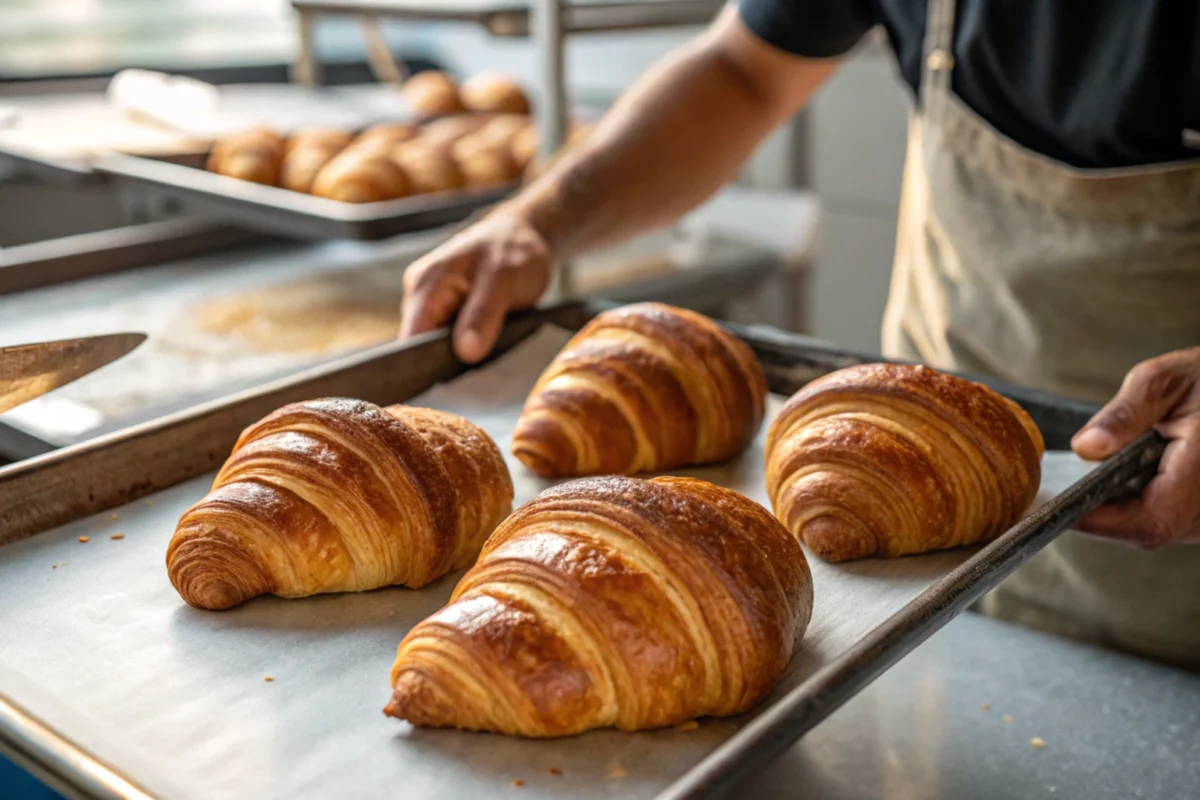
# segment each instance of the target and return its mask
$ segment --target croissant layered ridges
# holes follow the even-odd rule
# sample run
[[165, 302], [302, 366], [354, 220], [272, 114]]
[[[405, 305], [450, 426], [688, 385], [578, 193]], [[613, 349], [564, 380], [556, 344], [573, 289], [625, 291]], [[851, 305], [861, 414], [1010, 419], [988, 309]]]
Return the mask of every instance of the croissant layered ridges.
[[1015, 522], [1033, 500], [1040, 482], [1041, 435], [1023, 409], [985, 386], [924, 367], [878, 364], [847, 368], [814, 381], [791, 398], [769, 429], [766, 452], [768, 494], [781, 521], [823, 558], [836, 561], [873, 555], [896, 556], [992, 540]]
[[396, 406], [384, 409], [361, 400], [327, 399], [285, 406], [244, 431], [208, 495], [184, 514], [167, 550], [168, 575], [181, 596], [192, 605], [212, 609], [228, 608], [261, 593], [298, 597], [324, 592], [357, 591], [395, 584], [419, 587], [452, 570], [469, 564], [492, 529], [511, 510], [512, 483], [497, 447], [484, 433], [460, 418], [430, 410]]
[[386, 713], [420, 725], [485, 730], [532, 737], [562, 736], [609, 725], [628, 731], [666, 726], [704, 715], [727, 715], [743, 711], [763, 699], [785, 667], [812, 613], [811, 575], [799, 545], [766, 510], [731, 491], [694, 479], [661, 478], [650, 481], [614, 477], [576, 481], [548, 491], [518, 510], [490, 537], [477, 564], [462, 578], [447, 607], [413, 629], [401, 644], [392, 674], [393, 699]]
[[599, 474], [632, 474], [724, 460], [744, 450], [757, 431], [765, 414], [766, 379], [755, 355], [745, 343], [703, 315], [657, 303], [641, 303], [602, 313], [575, 335], [538, 380], [529, 397], [513, 439], [513, 452], [529, 469], [548, 478]]

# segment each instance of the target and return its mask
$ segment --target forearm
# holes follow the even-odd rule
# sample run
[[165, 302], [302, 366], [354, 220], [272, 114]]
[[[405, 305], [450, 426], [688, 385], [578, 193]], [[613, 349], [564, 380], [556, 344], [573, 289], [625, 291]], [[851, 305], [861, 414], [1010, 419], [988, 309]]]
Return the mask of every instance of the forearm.
[[[800, 62], [777, 52], [746, 54], [745, 48], [767, 48], [757, 41], [747, 44], [744, 39], [751, 36], [731, 15], [732, 9], [704, 36], [664, 61], [639, 80], [617, 103], [580, 150], [567, 157], [504, 208], [529, 220], [549, 243], [555, 259], [565, 259], [670, 222], [701, 203], [731, 179], [770, 131], [799, 108], [835, 66], [832, 62]], [[761, 74], [772, 73], [772, 59], [780, 59], [790, 73], [781, 86]]]

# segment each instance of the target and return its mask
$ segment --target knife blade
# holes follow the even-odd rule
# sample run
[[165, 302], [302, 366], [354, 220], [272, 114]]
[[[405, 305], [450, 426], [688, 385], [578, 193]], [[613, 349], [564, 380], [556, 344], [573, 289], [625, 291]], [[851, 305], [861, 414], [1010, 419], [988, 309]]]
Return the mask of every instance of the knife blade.
[[15, 407], [75, 380], [126, 355], [147, 339], [143, 333], [121, 333], [0, 348], [0, 413]]

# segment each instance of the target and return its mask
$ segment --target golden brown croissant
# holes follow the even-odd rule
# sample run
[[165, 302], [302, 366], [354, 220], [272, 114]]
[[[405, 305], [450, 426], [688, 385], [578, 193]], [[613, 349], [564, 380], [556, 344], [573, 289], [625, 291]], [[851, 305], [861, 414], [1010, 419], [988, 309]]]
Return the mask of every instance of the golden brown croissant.
[[448, 147], [460, 139], [477, 131], [491, 120], [491, 115], [479, 114], [473, 114], [441, 118], [427, 123], [420, 128], [419, 141], [428, 144]]
[[401, 93], [414, 113], [424, 116], [437, 116], [461, 113], [466, 110], [462, 102], [456, 82], [446, 73], [434, 70], [428, 70], [419, 73], [406, 80], [401, 88]]
[[380, 123], [366, 129], [354, 139], [350, 146], [357, 149], [368, 148], [377, 148], [385, 151], [390, 150], [400, 143], [416, 138], [420, 132], [420, 127], [414, 123]]
[[328, 592], [361, 591], [391, 585], [422, 586], [442, 575], [472, 563], [487, 536], [511, 509], [513, 487], [501, 454], [487, 434], [462, 418], [438, 411], [400, 406], [382, 408], [359, 400], [325, 399], [285, 406], [244, 431], [207, 496], [183, 515], [168, 548], [167, 564], [170, 580], [185, 601], [203, 609], [225, 609], [264, 593], [293, 598]]
[[256, 127], [225, 137], [215, 144], [208, 158], [206, 167], [209, 171], [230, 177], [267, 185], [277, 184], [284, 155], [285, 141], [280, 135], [268, 128]]
[[1036, 426], [1022, 408], [985, 386], [922, 366], [871, 364], [839, 370], [814, 381], [791, 398], [770, 427], [766, 449], [767, 488], [778, 518], [822, 559], [839, 561], [876, 555], [892, 557], [992, 540], [1017, 521], [1031, 502], [1040, 486], [1040, 460], [1045, 444]]
[[466, 178], [451, 155], [449, 147], [428, 143], [418, 139], [400, 143], [392, 150], [391, 157], [406, 173], [413, 185], [414, 193], [419, 194], [449, 191], [463, 188], [466, 184]]
[[300, 132], [287, 139], [278, 185], [289, 190], [307, 193], [311, 191], [312, 185], [317, 175], [323, 167], [347, 146], [351, 140], [351, 135], [348, 131], [320, 129]]
[[548, 477], [611, 473], [630, 474], [719, 461], [741, 452], [755, 435], [764, 417], [767, 386], [762, 368], [749, 346], [703, 315], [658, 303], [640, 303], [605, 312], [593, 319], [567, 345], [543, 373], [530, 394], [514, 435], [511, 452], [535, 473]]
[[764, 508], [734, 492], [697, 479], [605, 477], [573, 481], [545, 492], [510, 516], [488, 540], [477, 563], [458, 584], [448, 606], [413, 628], [401, 643], [391, 676], [394, 697], [384, 712], [417, 725], [493, 731], [531, 737], [564, 736], [607, 725], [630, 731], [673, 725], [703, 715], [724, 716], [742, 712], [764, 699], [784, 670], [812, 615], [812, 577], [800, 545]]
[[459, 97], [467, 110], [473, 111], [528, 115], [530, 111], [530, 104], [527, 96], [521, 87], [509, 77], [493, 72], [484, 72], [466, 79], [459, 88]]
[[311, 190], [314, 195], [345, 202], [360, 203], [375, 202], [400, 198], [412, 194], [413, 187], [406, 174], [390, 157], [389, 153], [368, 148], [359, 150], [351, 147], [336, 156], [323, 167], [314, 179]]
[[499, 185], [514, 180], [520, 176], [520, 170], [506, 144], [484, 137], [480, 131], [455, 141], [451, 146], [452, 157], [466, 179], [467, 185], [482, 187]]

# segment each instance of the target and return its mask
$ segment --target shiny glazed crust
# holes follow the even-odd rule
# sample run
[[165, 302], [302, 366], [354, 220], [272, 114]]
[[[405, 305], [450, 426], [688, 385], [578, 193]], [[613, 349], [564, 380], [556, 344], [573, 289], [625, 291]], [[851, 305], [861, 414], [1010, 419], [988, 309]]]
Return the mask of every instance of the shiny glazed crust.
[[510, 512], [514, 488], [499, 450], [486, 433], [465, 420], [443, 412], [399, 406], [384, 409], [359, 400], [325, 399], [285, 406], [244, 431], [206, 497], [183, 515], [167, 550], [167, 569], [172, 583], [187, 603], [205, 609], [224, 609], [264, 593], [293, 598], [328, 592], [361, 591], [391, 585], [421, 586], [450, 571], [470, 565], [493, 528]]
[[799, 544], [764, 508], [734, 492], [697, 479], [605, 477], [573, 481], [543, 493], [510, 516], [488, 540], [478, 562], [460, 581], [448, 606], [413, 628], [401, 643], [391, 675], [394, 696], [384, 713], [419, 725], [492, 731], [528, 737], [554, 737], [612, 725], [627, 732], [670, 725], [704, 715], [723, 716], [742, 712], [764, 699], [784, 670], [812, 615], [812, 576]]
[[534, 472], [547, 477], [637, 473], [719, 461], [741, 452], [754, 437], [764, 417], [767, 388], [764, 373], [749, 346], [703, 315], [658, 303], [641, 303], [602, 313], [583, 328], [546, 369], [530, 394], [514, 435], [512, 453]]
[[892, 557], [992, 540], [1018, 520], [1035, 497], [1040, 481], [1040, 460], [1044, 446], [1039, 430], [1023, 409], [987, 387], [922, 366], [871, 364], [842, 369], [812, 382], [789, 400], [769, 429], [766, 451], [767, 488], [778, 518], [822, 559], [840, 561], [871, 556]]

